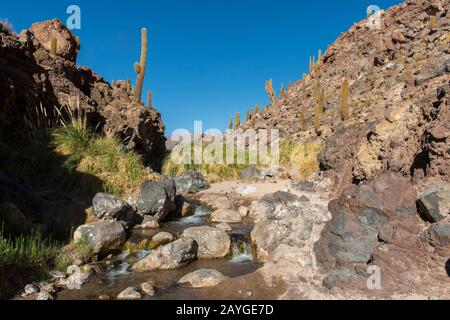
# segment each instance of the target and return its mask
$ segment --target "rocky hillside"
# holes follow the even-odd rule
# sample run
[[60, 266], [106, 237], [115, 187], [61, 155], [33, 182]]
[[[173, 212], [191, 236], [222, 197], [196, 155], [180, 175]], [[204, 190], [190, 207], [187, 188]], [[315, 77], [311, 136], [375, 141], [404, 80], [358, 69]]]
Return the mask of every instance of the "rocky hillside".
[[[348, 31], [341, 34], [303, 80], [293, 84], [269, 106], [245, 123], [244, 127], [265, 128], [278, 128], [287, 138], [295, 137], [299, 142], [318, 141], [323, 147], [319, 158], [321, 169], [335, 178], [337, 195], [347, 183], [365, 181], [386, 169], [411, 178], [415, 185], [421, 189], [436, 181], [450, 181], [450, 115], [449, 106], [450, 82], [450, 5], [448, 0], [408, 0], [382, 13], [382, 24], [380, 29], [368, 29], [366, 20], [356, 24]], [[348, 94], [349, 111], [343, 110], [346, 81], [349, 87]]]
[[[154, 109], [147, 109], [143, 104], [132, 99], [130, 83], [119, 81], [113, 86], [89, 68], [77, 66], [76, 61], [81, 42], [57, 19], [50, 21], [33, 24], [29, 30], [24, 30], [16, 35], [0, 24], [0, 135], [21, 133], [25, 130], [31, 130], [51, 121], [57, 114], [55, 107], [59, 109], [63, 106], [74, 108], [80, 107], [86, 114], [91, 126], [105, 133], [115, 134], [129, 146], [141, 152], [149, 164], [155, 169], [159, 169], [165, 148], [164, 126], [159, 113]], [[56, 47], [52, 53], [52, 41]]]

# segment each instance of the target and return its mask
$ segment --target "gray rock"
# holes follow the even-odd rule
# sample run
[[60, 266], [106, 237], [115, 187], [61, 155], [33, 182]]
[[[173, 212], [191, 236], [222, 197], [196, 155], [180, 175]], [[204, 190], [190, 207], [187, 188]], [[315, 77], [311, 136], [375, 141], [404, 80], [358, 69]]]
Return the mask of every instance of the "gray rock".
[[117, 297], [118, 300], [138, 300], [142, 299], [142, 296], [138, 289], [133, 287], [131, 287], [122, 291]]
[[193, 171], [188, 171], [173, 179], [175, 180], [176, 187], [178, 194], [187, 194], [185, 193], [192, 194], [197, 193], [200, 191], [211, 188], [209, 184], [201, 173]]
[[206, 226], [200, 227], [192, 227], [187, 229], [183, 232], [182, 237], [187, 238], [191, 238], [195, 240], [198, 245], [198, 257], [206, 259], [215, 258], [221, 258], [227, 256], [230, 252], [231, 244], [231, 240], [229, 235], [224, 231], [220, 229]]
[[116, 221], [104, 221], [96, 223], [88, 224], [80, 226], [74, 233], [74, 239], [75, 243], [85, 239], [91, 248], [93, 253], [97, 255], [104, 255], [120, 249], [126, 240], [126, 233], [122, 224]]
[[191, 238], [183, 238], [159, 248], [154, 252], [132, 265], [132, 270], [139, 272], [142, 272], [160, 269], [164, 270], [175, 269], [183, 266], [196, 259], [198, 246], [196, 242]]
[[258, 180], [261, 176], [261, 171], [254, 166], [251, 166], [240, 171], [239, 175], [242, 180]]
[[39, 288], [34, 284], [28, 284], [27, 286], [26, 284], [24, 291], [25, 295], [30, 295], [35, 294], [39, 292]]
[[447, 217], [449, 217], [450, 213], [450, 183], [441, 182], [433, 185], [428, 189], [424, 193], [417, 202], [419, 213], [427, 220], [431, 222], [437, 222]]
[[210, 269], [201, 269], [194, 272], [188, 274], [182, 277], [177, 283], [183, 284], [187, 284], [193, 288], [201, 288], [212, 287], [216, 286], [225, 280], [227, 278], [223, 274], [216, 270]]
[[135, 214], [134, 209], [126, 202], [122, 200], [115, 196], [109, 194], [103, 193], [97, 193], [93, 199], [93, 209], [94, 215], [98, 218], [102, 220], [110, 220], [121, 221], [128, 224], [134, 224], [139, 223], [138, 218], [139, 216]]
[[425, 232], [425, 237], [433, 246], [438, 248], [441, 247], [446, 247], [450, 250], [450, 221], [439, 221], [441, 222], [435, 223], [428, 228]]
[[143, 184], [137, 202], [138, 209], [141, 214], [154, 216], [159, 221], [164, 220], [168, 214], [176, 209], [175, 199], [176, 193], [176, 187], [173, 179], [165, 178], [161, 181], [157, 182], [147, 182]]

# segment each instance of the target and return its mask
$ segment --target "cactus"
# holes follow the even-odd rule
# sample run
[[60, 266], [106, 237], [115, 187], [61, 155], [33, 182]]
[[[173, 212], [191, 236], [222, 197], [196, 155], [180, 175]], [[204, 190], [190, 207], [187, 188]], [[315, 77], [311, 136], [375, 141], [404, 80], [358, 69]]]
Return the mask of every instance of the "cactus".
[[314, 127], [316, 131], [318, 131], [320, 127], [321, 120], [321, 116], [323, 113], [324, 109], [325, 97], [325, 93], [324, 89], [320, 89], [319, 87], [318, 98], [316, 105], [314, 116]]
[[116, 84], [115, 80], [112, 80], [111, 82], [111, 86], [114, 90], [116, 88]]
[[300, 113], [299, 121], [300, 123], [300, 125], [303, 129], [305, 125], [305, 120], [304, 113]]
[[149, 91], [148, 94], [148, 102], [147, 100], [148, 104], [148, 109], [152, 109], [152, 91]]
[[280, 90], [279, 96], [281, 97], [279, 98], [284, 98], [285, 91], [284, 87], [284, 83], [282, 83]]
[[301, 86], [302, 90], [305, 90], [306, 82], [306, 74], [303, 74]]
[[342, 121], [349, 119], [350, 115], [350, 105], [349, 80], [345, 78], [344, 78], [342, 82], [341, 93], [341, 117]]
[[137, 75], [137, 80], [135, 88], [133, 92], [134, 100], [141, 103], [141, 99], [146, 67], [147, 57], [147, 29], [143, 27], [141, 31], [142, 37], [141, 54], [140, 63], [135, 62], [134, 68]]
[[437, 28], [437, 17], [435, 16], [430, 16], [429, 27], [429, 28], [433, 30]]
[[276, 101], [276, 96], [273, 87], [272, 83], [272, 79], [268, 80], [267, 80], [265, 85], [265, 89], [272, 103], [272, 105], [274, 105]]
[[243, 122], [248, 122], [250, 119], [250, 114], [248, 110], [247, 109], [245, 116], [245, 121]]
[[241, 119], [240, 112], [236, 112], [235, 117], [235, 127], [236, 129], [240, 127], [241, 123]]
[[317, 65], [319, 68], [322, 64], [322, 51], [319, 49], [318, 54]]
[[52, 37], [51, 39], [50, 48], [50, 53], [51, 55], [55, 55], [57, 54], [58, 42], [57, 38], [56, 37]]
[[132, 87], [131, 81], [129, 78], [126, 83], [126, 89], [129, 95], [130, 93], [131, 95]]
[[310, 56], [310, 60], [309, 73], [312, 74], [314, 72], [315, 66], [314, 56], [312, 56], [311, 58]]
[[230, 130], [233, 129], [233, 124], [234, 126], [233, 121], [233, 117], [232, 116], [230, 117], [229, 128]]
[[258, 102], [257, 106], [256, 104], [252, 112], [252, 117], [253, 119], [256, 115], [257, 114], [260, 112], [260, 105]]

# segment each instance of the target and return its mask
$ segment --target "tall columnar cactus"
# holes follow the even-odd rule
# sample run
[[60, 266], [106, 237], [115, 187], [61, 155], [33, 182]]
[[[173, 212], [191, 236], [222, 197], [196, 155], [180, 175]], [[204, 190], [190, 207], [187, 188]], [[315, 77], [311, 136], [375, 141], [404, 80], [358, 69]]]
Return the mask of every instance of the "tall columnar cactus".
[[285, 91], [284, 87], [284, 83], [282, 83], [280, 90], [279, 96], [281, 97], [279, 98], [284, 98]]
[[306, 82], [306, 74], [303, 74], [301, 85], [302, 90], [305, 90]]
[[230, 130], [233, 129], [233, 124], [234, 126], [233, 121], [233, 117], [232, 116], [230, 117], [229, 128]]
[[437, 28], [437, 17], [435, 16], [430, 16], [429, 27], [429, 28], [433, 30]]
[[268, 80], [267, 80], [265, 85], [265, 89], [272, 103], [272, 105], [274, 105], [276, 101], [276, 96], [273, 87], [272, 83], [272, 79]]
[[244, 122], [246, 122], [250, 120], [250, 114], [248, 110], [247, 110], [245, 115], [245, 119]]
[[319, 66], [320, 68], [321, 64], [322, 56], [322, 52], [319, 48], [318, 55], [318, 57], [317, 66]]
[[152, 91], [149, 91], [148, 94], [148, 102], [147, 100], [148, 104], [148, 109], [152, 109]]
[[313, 55], [311, 58], [310, 56], [310, 60], [309, 73], [312, 74], [314, 72], [315, 68], [315, 59]]
[[137, 75], [137, 80], [133, 94], [134, 100], [141, 103], [141, 99], [146, 67], [147, 57], [147, 30], [146, 28], [142, 28], [141, 33], [142, 33], [142, 37], [141, 54], [140, 63], [135, 62], [134, 68]]
[[314, 127], [316, 131], [318, 131], [320, 127], [321, 121], [321, 117], [323, 113], [324, 109], [325, 97], [325, 93], [324, 89], [319, 89], [318, 98], [316, 105], [314, 117]]
[[350, 118], [350, 97], [349, 80], [345, 77], [342, 82], [341, 95], [341, 117], [343, 121], [344, 121]]
[[51, 39], [50, 48], [50, 53], [51, 55], [55, 55], [57, 54], [58, 42], [57, 38], [56, 37], [52, 37]]
[[240, 112], [236, 112], [235, 119], [235, 127], [236, 129], [240, 127], [241, 123], [241, 119]]

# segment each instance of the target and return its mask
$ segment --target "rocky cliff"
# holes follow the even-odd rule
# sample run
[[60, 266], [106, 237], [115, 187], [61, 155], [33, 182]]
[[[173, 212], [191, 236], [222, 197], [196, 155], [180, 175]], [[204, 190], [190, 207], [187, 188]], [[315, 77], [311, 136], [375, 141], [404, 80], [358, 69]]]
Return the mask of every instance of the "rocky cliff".
[[164, 126], [159, 113], [154, 109], [149, 109], [132, 99], [130, 85], [123, 81], [119, 81], [113, 86], [89, 68], [76, 66], [76, 60], [80, 45], [79, 41], [58, 19], [31, 25], [30, 30], [24, 30], [18, 35], [12, 33], [0, 24], [0, 132], [2, 136], [18, 133], [52, 121], [52, 117], [56, 116], [55, 107], [59, 109], [63, 106], [74, 108], [80, 107], [85, 112], [92, 127], [105, 133], [117, 135], [128, 147], [136, 149], [143, 154], [147, 163], [155, 169], [159, 169], [165, 148]]
[[[365, 181], [372, 178], [378, 173], [387, 169], [411, 178], [419, 190], [436, 181], [450, 181], [450, 115], [449, 106], [450, 84], [450, 5], [448, 0], [435, 0], [429, 1], [409, 0], [382, 12], [380, 29], [370, 29], [366, 20], [356, 24], [347, 32], [343, 33], [326, 51], [304, 79], [293, 84], [271, 104], [243, 126], [256, 128], [278, 128], [288, 138], [294, 137], [301, 142], [313, 140], [320, 142], [323, 147], [319, 158], [321, 169], [335, 178], [337, 194], [349, 183]], [[349, 111], [347, 115], [342, 110], [342, 88], [347, 80], [349, 85]]]

